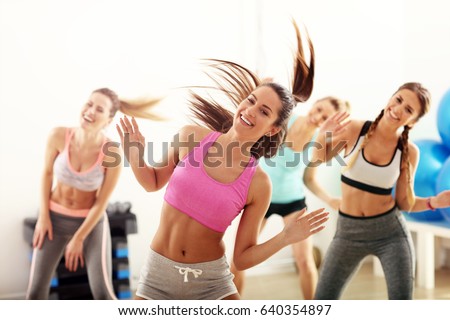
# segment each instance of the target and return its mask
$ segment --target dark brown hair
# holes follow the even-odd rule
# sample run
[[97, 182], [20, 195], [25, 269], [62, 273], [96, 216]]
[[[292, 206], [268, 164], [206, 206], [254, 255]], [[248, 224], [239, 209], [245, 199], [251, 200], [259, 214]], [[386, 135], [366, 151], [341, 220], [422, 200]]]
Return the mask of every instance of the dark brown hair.
[[[412, 127], [405, 125], [400, 139], [402, 150], [401, 171], [406, 173], [408, 183], [407, 190], [407, 195], [408, 203], [412, 205], [414, 200], [412, 188], [410, 183], [411, 179], [411, 171], [409, 159], [409, 150], [408, 145], [409, 131]], [[396, 91], [394, 95], [401, 90], [409, 90], [415, 93], [419, 100], [420, 104], [420, 109], [418, 117], [416, 118], [416, 122], [429, 111], [431, 100], [429, 91], [423, 87], [421, 83], [409, 82], [400, 86]], [[373, 122], [365, 136], [363, 142], [355, 154], [350, 161], [346, 169], [347, 171], [354, 163], [359, 153], [367, 144], [371, 136], [377, 127], [384, 114], [384, 108]]]
[[[235, 108], [257, 88], [264, 86], [272, 88], [281, 100], [282, 106], [279, 112], [275, 125], [281, 129], [278, 133], [272, 136], [263, 136], [252, 146], [251, 153], [255, 158], [268, 157], [275, 155], [279, 147], [285, 140], [288, 119], [297, 103], [307, 101], [311, 95], [313, 87], [315, 57], [313, 45], [308, 35], [306, 37], [310, 54], [309, 64], [306, 63], [300, 31], [297, 25], [293, 20], [297, 41], [297, 50], [294, 57], [294, 69], [291, 90], [273, 82], [264, 82], [254, 73], [248, 69], [234, 62], [212, 59], [207, 60], [213, 72], [205, 72], [217, 85], [213, 89], [219, 90], [229, 99]], [[195, 118], [212, 130], [225, 133], [233, 126], [233, 112], [226, 109], [220, 104], [209, 96], [205, 98], [191, 90], [191, 110]]]

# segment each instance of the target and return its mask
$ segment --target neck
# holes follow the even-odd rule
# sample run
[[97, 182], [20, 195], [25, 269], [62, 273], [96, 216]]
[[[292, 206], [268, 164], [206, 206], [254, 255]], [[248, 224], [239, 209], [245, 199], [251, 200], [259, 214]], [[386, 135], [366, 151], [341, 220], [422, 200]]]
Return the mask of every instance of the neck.
[[250, 153], [252, 147], [256, 141], [250, 141], [239, 136], [238, 136], [234, 131], [230, 130], [219, 138], [224, 152], [224, 157], [231, 157], [233, 162], [237, 161], [239, 162], [243, 161], [247, 162], [250, 161], [251, 155], [251, 151]]
[[90, 146], [102, 144], [104, 137], [101, 131], [92, 131], [81, 128], [77, 128], [74, 135], [77, 145], [82, 146]]
[[399, 135], [397, 131], [401, 128], [395, 127], [391, 125], [386, 124], [384, 121], [380, 120], [374, 133], [375, 133], [379, 136], [385, 139], [391, 139], [395, 138], [397, 139]]

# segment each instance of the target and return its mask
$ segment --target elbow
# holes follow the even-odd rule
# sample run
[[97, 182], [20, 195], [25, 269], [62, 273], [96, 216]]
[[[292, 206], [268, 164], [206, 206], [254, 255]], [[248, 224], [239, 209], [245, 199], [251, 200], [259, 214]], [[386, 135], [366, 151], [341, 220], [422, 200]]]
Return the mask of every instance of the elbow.
[[235, 256], [233, 259], [233, 263], [235, 268], [239, 271], [243, 271], [253, 266], [249, 265], [248, 261], [244, 261], [246, 260]]
[[245, 265], [238, 261], [234, 260], [234, 265], [236, 270], [239, 271], [243, 271], [249, 268], [247, 267], [245, 267]]

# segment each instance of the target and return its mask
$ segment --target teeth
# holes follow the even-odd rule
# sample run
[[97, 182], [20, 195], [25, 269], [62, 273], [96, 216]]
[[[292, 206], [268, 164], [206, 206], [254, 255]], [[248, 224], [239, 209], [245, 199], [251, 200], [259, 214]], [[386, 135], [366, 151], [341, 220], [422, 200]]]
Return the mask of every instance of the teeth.
[[254, 125], [247, 119], [242, 115], [241, 114], [241, 118], [247, 125], [252, 126]]
[[91, 122], [93, 122], [93, 119], [88, 116], [89, 115], [84, 114], [83, 117], [86, 121]]
[[398, 120], [400, 119], [391, 111], [393, 110], [390, 110], [390, 114], [393, 119]]

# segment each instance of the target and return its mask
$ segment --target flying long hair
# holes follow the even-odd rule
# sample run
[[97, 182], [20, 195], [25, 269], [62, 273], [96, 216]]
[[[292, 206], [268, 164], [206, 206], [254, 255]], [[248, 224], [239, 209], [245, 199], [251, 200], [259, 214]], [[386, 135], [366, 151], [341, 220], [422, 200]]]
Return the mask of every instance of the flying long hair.
[[[251, 153], [255, 158], [268, 157], [275, 155], [280, 145], [284, 142], [287, 130], [287, 123], [293, 109], [297, 103], [307, 101], [311, 95], [313, 88], [315, 57], [313, 45], [308, 35], [306, 37], [310, 54], [310, 62], [306, 62], [300, 31], [297, 25], [293, 20], [297, 41], [297, 48], [294, 58], [294, 71], [290, 89], [273, 82], [264, 82], [254, 73], [248, 69], [234, 62], [216, 59], [206, 59], [208, 70], [204, 72], [215, 83], [216, 87], [203, 87], [216, 90], [224, 94], [235, 108], [257, 88], [263, 86], [268, 86], [276, 92], [282, 103], [275, 125], [282, 129], [276, 134], [269, 137], [264, 135], [252, 146]], [[234, 116], [232, 112], [224, 107], [210, 96], [205, 97], [191, 90], [190, 107], [195, 122], [199, 121], [212, 130], [225, 133], [232, 127]]]

